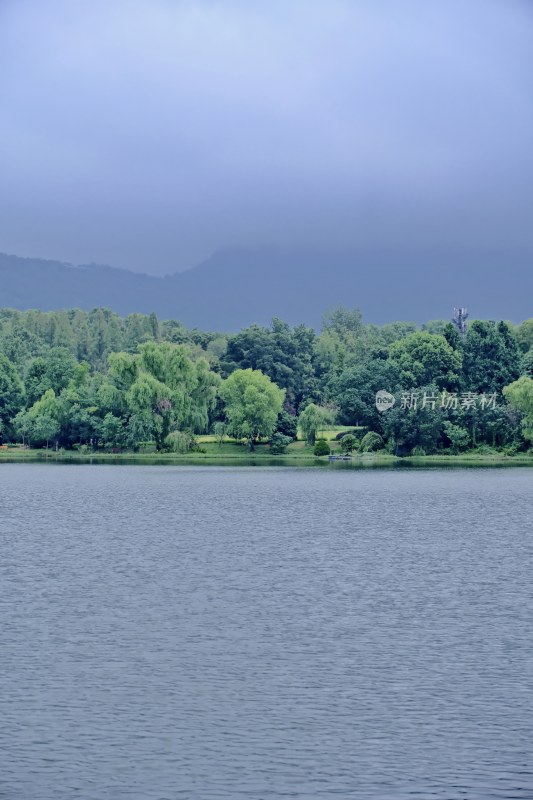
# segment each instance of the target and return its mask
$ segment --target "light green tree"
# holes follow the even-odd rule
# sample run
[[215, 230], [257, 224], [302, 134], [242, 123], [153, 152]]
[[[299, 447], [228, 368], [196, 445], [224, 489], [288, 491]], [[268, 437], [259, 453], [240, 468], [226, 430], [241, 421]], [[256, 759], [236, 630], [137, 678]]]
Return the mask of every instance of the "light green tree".
[[110, 411], [135, 424], [143, 441], [147, 432], [147, 420], [151, 418], [151, 429], [148, 438], [154, 439], [158, 450], [165, 448], [168, 435], [175, 430], [191, 429], [196, 432], [200, 432], [208, 427], [209, 413], [216, 400], [216, 390], [220, 380], [219, 376], [210, 370], [208, 361], [203, 357], [193, 361], [186, 347], [165, 342], [150, 341], [140, 346], [138, 354], [116, 353], [109, 356], [109, 380], [100, 387], [101, 400]]
[[259, 370], [246, 369], [233, 372], [220, 386], [219, 393], [224, 404], [229, 433], [237, 438], [246, 439], [251, 450], [253, 450], [258, 439], [270, 437], [276, 426], [277, 419], [282, 408], [285, 396], [285, 390], [281, 389]]
[[[48, 449], [50, 441], [56, 439], [60, 429], [59, 422], [53, 417], [45, 413], [40, 413], [33, 421], [33, 435], [36, 441], [46, 441], [46, 448]], [[56, 443], [56, 450], [57, 448], [57, 441]]]
[[51, 440], [57, 439], [61, 428], [63, 409], [62, 404], [53, 389], [48, 389], [39, 400], [36, 401], [28, 411], [32, 426], [30, 437], [37, 442], [46, 442], [47, 449]]
[[510, 405], [524, 414], [522, 421], [522, 434], [527, 441], [533, 442], [533, 379], [527, 376], [523, 376], [504, 388], [503, 392]]
[[316, 439], [317, 433], [328, 425], [333, 424], [335, 416], [333, 411], [329, 408], [324, 406], [319, 406], [313, 403], [309, 403], [299, 416], [298, 423], [299, 428], [303, 436], [308, 443], [314, 445]]

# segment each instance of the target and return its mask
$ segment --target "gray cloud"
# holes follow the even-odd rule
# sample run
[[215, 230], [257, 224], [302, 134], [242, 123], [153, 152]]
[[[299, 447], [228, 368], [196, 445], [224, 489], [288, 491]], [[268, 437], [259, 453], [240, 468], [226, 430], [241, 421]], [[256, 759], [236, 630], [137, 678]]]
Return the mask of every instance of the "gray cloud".
[[0, 103], [1, 131], [0, 250], [80, 262], [93, 260], [155, 273], [185, 268], [227, 244], [259, 244], [411, 247], [415, 244], [533, 249], [533, 103], [532, 11], [526, 2], [487, 0], [403, 0], [315, 0], [267, 3], [163, 0], [32, 0], [5, 0], [0, 8]]

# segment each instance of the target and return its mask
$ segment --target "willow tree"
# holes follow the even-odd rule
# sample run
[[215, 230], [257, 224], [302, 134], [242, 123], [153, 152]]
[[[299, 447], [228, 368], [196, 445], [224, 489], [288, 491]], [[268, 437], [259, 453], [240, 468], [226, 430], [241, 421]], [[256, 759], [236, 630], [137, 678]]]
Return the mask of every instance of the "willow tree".
[[209, 410], [214, 406], [219, 377], [210, 370], [208, 362], [203, 358], [193, 361], [186, 347], [169, 343], [148, 342], [140, 346], [138, 354], [117, 353], [110, 356], [109, 377], [115, 393], [107, 386], [102, 392], [117, 404], [117, 393], [122, 399], [124, 415], [129, 417], [131, 424], [143, 421], [141, 429], [146, 430], [146, 420], [151, 420], [151, 434], [159, 450], [163, 447], [166, 438], [171, 431], [189, 428], [199, 433], [207, 427]]
[[309, 403], [299, 416], [298, 422], [298, 426], [305, 440], [310, 444], [315, 444], [317, 433], [322, 430], [327, 426], [333, 424], [335, 415], [332, 409], [324, 406], [319, 406], [313, 403]]

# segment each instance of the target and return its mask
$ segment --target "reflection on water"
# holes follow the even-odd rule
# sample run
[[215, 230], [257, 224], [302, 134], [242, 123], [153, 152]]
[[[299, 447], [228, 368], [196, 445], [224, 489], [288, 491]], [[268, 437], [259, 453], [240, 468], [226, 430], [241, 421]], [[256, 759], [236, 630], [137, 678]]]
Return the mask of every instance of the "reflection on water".
[[18, 800], [226, 799], [435, 798], [441, 800], [533, 797], [531, 746], [533, 739], [531, 634], [532, 470], [353, 470], [342, 464], [326, 469], [261, 469], [208, 467], [116, 467], [0, 464], [0, 570], [1, 656], [0, 797]]
[[347, 460], [309, 457], [249, 455], [235, 457], [193, 455], [177, 456], [169, 454], [139, 455], [73, 455], [69, 452], [56, 454], [52, 451], [26, 457], [3, 455], [0, 459], [0, 468], [2, 463], [47, 464], [76, 466], [81, 465], [155, 466], [252, 467], [299, 467], [307, 469], [311, 467], [322, 469], [386, 469], [434, 469], [499, 468], [533, 468], [533, 460], [529, 457], [505, 459], [487, 456], [480, 459], [461, 458], [460, 456], [427, 458], [405, 458], [390, 460], [367, 454]]

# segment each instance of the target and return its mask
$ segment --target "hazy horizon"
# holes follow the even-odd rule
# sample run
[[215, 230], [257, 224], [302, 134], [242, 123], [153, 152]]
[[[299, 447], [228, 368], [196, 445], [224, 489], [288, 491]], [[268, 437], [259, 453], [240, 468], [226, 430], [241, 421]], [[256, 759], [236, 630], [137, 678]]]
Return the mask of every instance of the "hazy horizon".
[[207, 0], [170, 4], [165, 0], [80, 4], [57, 0], [42, 5], [34, 0], [5, 0], [0, 9], [3, 43], [0, 61], [3, 191], [0, 195], [0, 252], [79, 264], [97, 263], [159, 275], [188, 269], [228, 247], [408, 250], [414, 247], [441, 250], [495, 249], [504, 253], [533, 253], [533, 159], [532, 56], [530, 45], [533, 17], [531, 6], [521, 0], [425, 3], [421, 0], [376, 5], [369, 0], [253, 5], [235, 1], [216, 4]]

